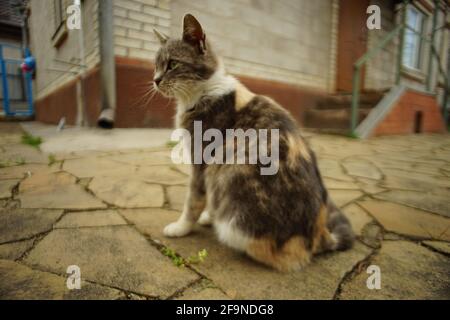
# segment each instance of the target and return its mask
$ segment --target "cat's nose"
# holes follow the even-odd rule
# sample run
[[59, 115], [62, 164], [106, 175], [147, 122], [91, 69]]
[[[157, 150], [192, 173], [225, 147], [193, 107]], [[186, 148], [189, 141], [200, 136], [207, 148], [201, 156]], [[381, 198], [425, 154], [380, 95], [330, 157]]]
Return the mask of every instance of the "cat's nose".
[[154, 83], [157, 85], [159, 85], [160, 81], [161, 83], [162, 77], [157, 77], [159, 78], [154, 78]]

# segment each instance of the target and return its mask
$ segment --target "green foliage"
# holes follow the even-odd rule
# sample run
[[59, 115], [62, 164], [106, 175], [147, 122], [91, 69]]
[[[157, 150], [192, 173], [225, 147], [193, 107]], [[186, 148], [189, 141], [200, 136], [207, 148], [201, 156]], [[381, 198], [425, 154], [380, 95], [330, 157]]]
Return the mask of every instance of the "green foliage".
[[167, 147], [171, 148], [175, 147], [178, 143], [178, 141], [168, 141], [166, 144]]
[[39, 146], [42, 142], [42, 138], [40, 137], [36, 137], [28, 133], [24, 133], [26, 134], [23, 134], [21, 140], [23, 144], [25, 144], [38, 148]]
[[160, 249], [163, 254], [171, 259], [175, 266], [180, 267], [184, 267], [187, 265], [202, 263], [206, 258], [208, 254], [206, 249], [201, 250], [195, 255], [193, 255], [185, 259], [178, 255], [173, 249], [167, 247]]
[[359, 139], [359, 137], [356, 133], [352, 132], [348, 134], [348, 137], [354, 139]]

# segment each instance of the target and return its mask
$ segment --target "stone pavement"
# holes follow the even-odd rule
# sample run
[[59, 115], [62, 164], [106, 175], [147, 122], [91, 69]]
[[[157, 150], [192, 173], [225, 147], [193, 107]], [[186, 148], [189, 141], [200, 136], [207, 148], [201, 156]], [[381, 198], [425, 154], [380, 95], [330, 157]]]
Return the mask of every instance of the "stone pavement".
[[[16, 124], [0, 123], [0, 299], [429, 299], [450, 299], [450, 135], [428, 135], [379, 138], [363, 141], [328, 135], [308, 134], [308, 138], [319, 159], [320, 168], [332, 197], [350, 219], [359, 239], [351, 251], [321, 255], [302, 271], [284, 274], [266, 268], [218, 243], [211, 228], [198, 227], [195, 233], [183, 238], [169, 239], [162, 236], [162, 227], [178, 218], [187, 188], [188, 170], [186, 166], [171, 164], [169, 147], [86, 151], [46, 154], [33, 147], [21, 143], [22, 129]], [[70, 264], [81, 267], [81, 290], [67, 290], [67, 268]], [[369, 275], [366, 268], [376, 264], [381, 270], [381, 290], [369, 290], [366, 284]], [[186, 262], [204, 248], [207, 253], [205, 260]]]

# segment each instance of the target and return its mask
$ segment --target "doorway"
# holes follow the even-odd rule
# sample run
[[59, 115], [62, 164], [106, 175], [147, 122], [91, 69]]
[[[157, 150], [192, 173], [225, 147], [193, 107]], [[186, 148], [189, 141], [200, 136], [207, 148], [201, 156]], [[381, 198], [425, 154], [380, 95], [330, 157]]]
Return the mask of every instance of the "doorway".
[[[368, 30], [366, 26], [366, 22], [368, 16], [366, 12], [367, 8], [370, 4], [370, 0], [341, 0], [339, 4], [338, 45], [337, 54], [337, 73], [336, 90], [339, 92], [351, 92], [352, 88], [353, 65], [367, 50], [367, 42]], [[363, 66], [361, 72], [360, 89], [363, 89], [365, 71]]]

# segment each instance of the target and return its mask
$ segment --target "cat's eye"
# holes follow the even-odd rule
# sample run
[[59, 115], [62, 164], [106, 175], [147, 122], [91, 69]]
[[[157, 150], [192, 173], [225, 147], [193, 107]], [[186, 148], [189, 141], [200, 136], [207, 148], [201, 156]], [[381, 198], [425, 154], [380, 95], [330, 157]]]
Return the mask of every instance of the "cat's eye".
[[168, 70], [172, 70], [179, 66], [179, 62], [172, 60], [170, 60], [168, 64]]

